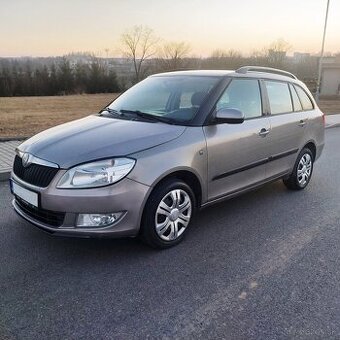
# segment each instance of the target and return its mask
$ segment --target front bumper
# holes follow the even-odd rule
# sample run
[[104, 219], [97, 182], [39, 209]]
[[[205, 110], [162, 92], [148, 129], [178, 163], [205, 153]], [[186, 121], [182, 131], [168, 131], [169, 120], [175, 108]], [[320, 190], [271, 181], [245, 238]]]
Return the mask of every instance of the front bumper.
[[[126, 178], [115, 184], [105, 187], [89, 189], [57, 189], [56, 184], [65, 172], [65, 170], [60, 170], [48, 187], [44, 188], [35, 187], [20, 180], [16, 175], [12, 173], [11, 179], [28, 190], [33, 190], [39, 194], [39, 200], [40, 204], [38, 209], [24, 205], [20, 199], [14, 198], [12, 203], [15, 211], [23, 218], [37, 227], [51, 234], [63, 236], [94, 237], [117, 237], [136, 236], [139, 230], [142, 213], [150, 188], [147, 186], [127, 178]], [[111, 225], [103, 227], [77, 227], [76, 222], [79, 213], [114, 213], [123, 211], [123, 215], [115, 222]], [[61, 221], [58, 226], [53, 223], [49, 223], [47, 218], [40, 218], [49, 213], [62, 216]]]

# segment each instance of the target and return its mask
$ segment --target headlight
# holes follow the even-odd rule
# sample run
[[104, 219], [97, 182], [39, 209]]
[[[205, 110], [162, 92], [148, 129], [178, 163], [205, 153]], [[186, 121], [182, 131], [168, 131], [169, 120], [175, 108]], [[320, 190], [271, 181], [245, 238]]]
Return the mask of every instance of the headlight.
[[116, 158], [113, 159], [98, 161], [77, 166], [67, 171], [58, 182], [57, 188], [89, 188], [105, 186], [116, 182], [128, 175], [134, 166], [135, 160], [128, 158]]

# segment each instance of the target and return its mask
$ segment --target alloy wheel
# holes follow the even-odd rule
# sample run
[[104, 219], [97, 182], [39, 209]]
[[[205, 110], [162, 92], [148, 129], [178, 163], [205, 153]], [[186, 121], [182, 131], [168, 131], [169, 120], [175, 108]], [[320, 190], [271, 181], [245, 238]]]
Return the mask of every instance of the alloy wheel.
[[312, 158], [309, 153], [305, 153], [301, 158], [298, 164], [297, 171], [297, 179], [300, 186], [302, 187], [306, 186], [308, 182], [311, 175], [313, 163], [312, 165]]
[[166, 194], [162, 199], [159, 204], [156, 211], [155, 220], [155, 226], [157, 235], [163, 240], [167, 241], [171, 241], [175, 240], [180, 236], [181, 236], [189, 224], [191, 218], [192, 210], [192, 202], [190, 197], [188, 193], [181, 189], [175, 189]]

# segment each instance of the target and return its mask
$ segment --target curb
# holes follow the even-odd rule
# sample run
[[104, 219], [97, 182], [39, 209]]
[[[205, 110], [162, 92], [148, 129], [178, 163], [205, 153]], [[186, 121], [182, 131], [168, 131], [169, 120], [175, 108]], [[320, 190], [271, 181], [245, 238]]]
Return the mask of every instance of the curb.
[[335, 124], [330, 124], [325, 127], [325, 129], [336, 128], [336, 127], [340, 127], [340, 123], [333, 123]]
[[23, 141], [31, 137], [0, 137], [0, 142], [16, 141]]

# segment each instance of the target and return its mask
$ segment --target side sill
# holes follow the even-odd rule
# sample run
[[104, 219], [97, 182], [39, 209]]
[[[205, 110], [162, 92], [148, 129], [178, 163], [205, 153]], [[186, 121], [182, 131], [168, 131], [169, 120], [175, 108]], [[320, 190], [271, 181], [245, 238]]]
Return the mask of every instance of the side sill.
[[226, 200], [231, 199], [238, 196], [243, 194], [244, 193], [255, 190], [269, 183], [274, 182], [283, 178], [284, 177], [289, 175], [289, 172], [285, 171], [285, 172], [279, 174], [271, 177], [255, 184], [244, 187], [238, 190], [233, 191], [221, 196], [219, 196], [201, 205], [201, 209], [203, 209], [212, 205], [220, 202]]

